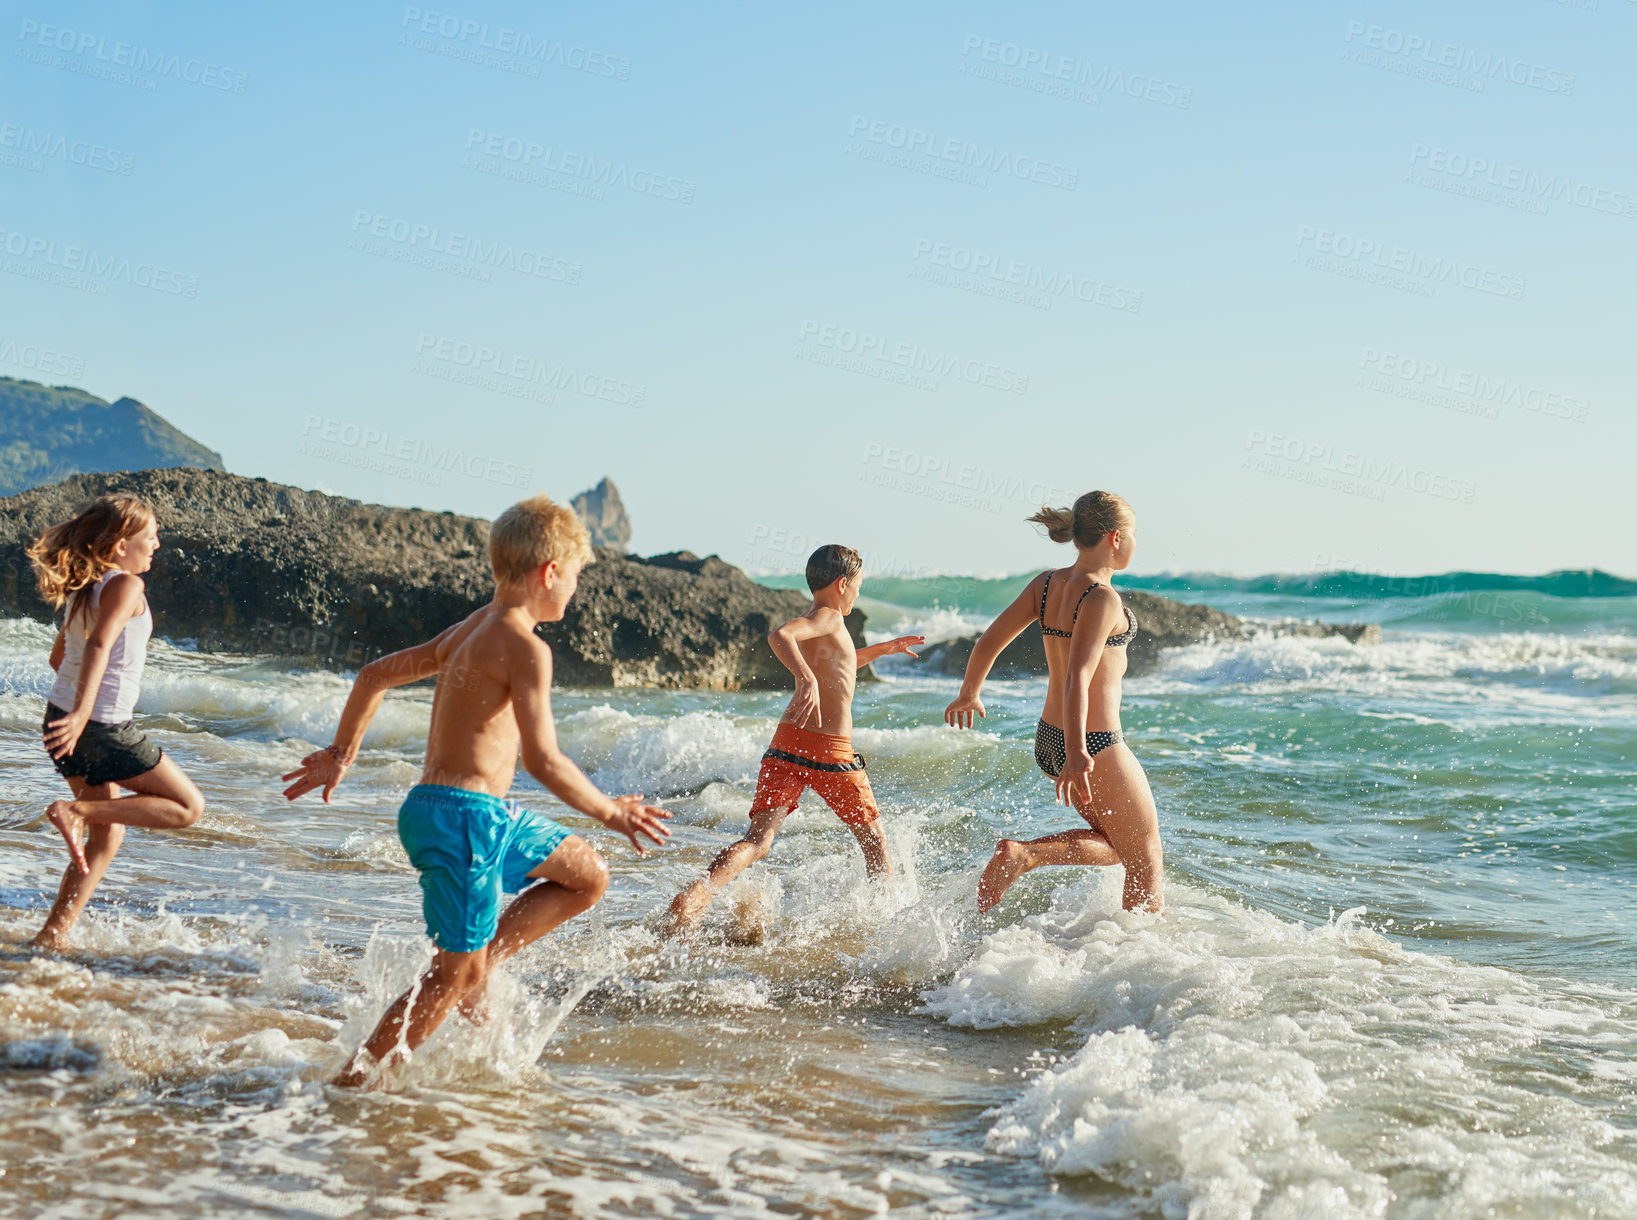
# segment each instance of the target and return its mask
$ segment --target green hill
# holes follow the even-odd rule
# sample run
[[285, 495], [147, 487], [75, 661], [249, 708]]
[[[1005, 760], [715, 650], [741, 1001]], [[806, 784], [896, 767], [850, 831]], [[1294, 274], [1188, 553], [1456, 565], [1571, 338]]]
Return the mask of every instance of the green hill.
[[75, 387], [51, 387], [31, 381], [0, 377], [0, 495], [9, 495], [39, 485], [55, 482], [74, 474], [188, 466], [223, 471], [221, 456], [184, 434], [140, 402], [125, 396], [112, 404]]

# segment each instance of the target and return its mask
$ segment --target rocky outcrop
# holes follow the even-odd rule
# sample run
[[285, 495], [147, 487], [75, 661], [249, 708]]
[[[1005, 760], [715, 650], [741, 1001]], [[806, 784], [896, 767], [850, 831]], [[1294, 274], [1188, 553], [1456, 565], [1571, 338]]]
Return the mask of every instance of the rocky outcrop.
[[[1248, 621], [1209, 607], [1179, 602], [1136, 590], [1120, 590], [1120, 595], [1139, 625], [1138, 633], [1128, 646], [1128, 675], [1138, 675], [1155, 667], [1164, 648], [1221, 640], [1244, 639], [1263, 632], [1294, 636], [1320, 637], [1341, 636], [1356, 644], [1372, 644], [1380, 641], [1380, 627], [1374, 624], [1338, 625], [1314, 622], [1260, 623]], [[1043, 640], [1037, 623], [1031, 625], [1000, 654], [990, 676], [1005, 679], [1046, 675], [1047, 669]], [[924, 661], [946, 675], [961, 676], [979, 636], [969, 635], [934, 645], [925, 650]]]
[[51, 387], [30, 381], [0, 377], [0, 497], [83, 472], [183, 466], [222, 470], [222, 457], [178, 430], [139, 401], [126, 397], [111, 403], [74, 387]]
[[[352, 669], [380, 655], [427, 639], [489, 599], [493, 585], [487, 554], [489, 522], [445, 513], [380, 506], [216, 471], [175, 468], [112, 474], [84, 474], [0, 500], [0, 614], [50, 620], [51, 611], [39, 598], [25, 549], [47, 526], [71, 516], [86, 499], [108, 490], [129, 489], [155, 505], [162, 547], [146, 580], [158, 634], [208, 650], [280, 655], [313, 665]], [[600, 547], [562, 621], [539, 628], [554, 650], [557, 678], [563, 685], [789, 690], [791, 679], [765, 642], [770, 629], [810, 604], [805, 592], [765, 588], [719, 558], [680, 552], [641, 558]], [[1162, 648], [1270, 631], [1298, 635], [1339, 635], [1364, 644], [1379, 639], [1379, 628], [1311, 623], [1260, 624], [1138, 591], [1121, 591], [1141, 627], [1128, 652], [1133, 674], [1152, 666]], [[1046, 672], [1039, 628], [1031, 627], [1001, 655], [993, 676], [1010, 678]], [[971, 636], [927, 648], [922, 664], [958, 677], [977, 637]], [[856, 610], [847, 622], [855, 641], [862, 645], [864, 616]]]
[[[450, 514], [384, 507], [223, 473], [183, 468], [76, 477], [0, 500], [0, 614], [49, 619], [23, 549], [48, 526], [73, 514], [87, 498], [108, 490], [129, 489], [155, 505], [162, 546], [146, 579], [158, 633], [173, 640], [193, 640], [202, 649], [288, 656], [309, 664], [352, 669], [376, 656], [427, 639], [489, 599], [493, 585], [487, 554], [489, 522]], [[810, 604], [804, 593], [764, 588], [715, 556], [702, 559], [685, 552], [639, 559], [603, 547], [585, 572], [564, 621], [540, 628], [553, 647], [558, 681], [566, 685], [787, 689], [792, 681], [766, 644], [766, 632]], [[861, 644], [864, 615], [855, 611], [848, 626]]]
[[622, 553], [628, 549], [632, 531], [631, 524], [617, 489], [610, 479], [605, 477], [594, 488], [576, 495], [569, 504], [586, 525], [594, 545], [609, 548]]

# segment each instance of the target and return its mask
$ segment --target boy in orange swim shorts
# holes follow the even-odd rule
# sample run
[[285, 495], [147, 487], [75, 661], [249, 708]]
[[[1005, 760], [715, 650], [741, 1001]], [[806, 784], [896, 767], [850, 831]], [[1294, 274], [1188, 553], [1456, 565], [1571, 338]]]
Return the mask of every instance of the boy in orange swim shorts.
[[857, 650], [843, 621], [858, 599], [863, 561], [854, 549], [832, 544], [817, 549], [807, 563], [806, 576], [814, 604], [803, 614], [781, 625], [767, 637], [774, 652], [795, 677], [796, 690], [762, 759], [747, 835], [719, 853], [702, 877], [672, 902], [666, 931], [670, 936], [696, 928], [714, 896], [751, 864], [765, 857], [784, 818], [795, 809], [802, 793], [810, 787], [825, 801], [858, 840], [870, 878], [890, 876], [893, 870], [862, 758], [851, 747], [851, 705], [858, 669], [883, 656], [906, 652], [924, 643], [922, 636], [906, 636]]

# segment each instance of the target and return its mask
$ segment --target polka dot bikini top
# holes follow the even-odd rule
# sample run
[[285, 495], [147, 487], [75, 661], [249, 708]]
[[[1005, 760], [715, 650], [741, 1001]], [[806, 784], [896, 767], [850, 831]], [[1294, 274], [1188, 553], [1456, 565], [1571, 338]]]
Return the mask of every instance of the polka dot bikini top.
[[[1065, 631], [1048, 626], [1044, 620], [1045, 609], [1052, 573], [1048, 573], [1044, 584], [1040, 601], [1039, 620], [1043, 635], [1064, 638], [1072, 637], [1072, 627], [1077, 621], [1079, 608], [1085, 597], [1095, 588], [1100, 587], [1099, 582], [1093, 582], [1082, 594], [1075, 607], [1071, 621], [1071, 630]], [[1109, 647], [1125, 647], [1136, 634], [1137, 625], [1129, 607], [1122, 606], [1127, 622], [1127, 628], [1125, 632], [1109, 636], [1105, 643]]]

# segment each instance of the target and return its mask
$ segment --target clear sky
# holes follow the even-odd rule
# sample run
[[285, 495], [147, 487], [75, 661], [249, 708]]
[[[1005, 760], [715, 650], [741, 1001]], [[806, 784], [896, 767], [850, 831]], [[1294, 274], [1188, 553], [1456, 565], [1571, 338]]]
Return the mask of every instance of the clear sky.
[[534, 5], [483, 0], [420, 5], [43, 4], [4, 4], [0, 177], [0, 373], [135, 397], [223, 455], [229, 470], [373, 501], [492, 516], [527, 489], [565, 497], [611, 475], [631, 510], [639, 552], [687, 548], [764, 570], [796, 568], [821, 541], [858, 545], [876, 571], [1020, 572], [1061, 554], [1021, 522], [1040, 502], [1109, 487], [1138, 509], [1138, 569], [1527, 571], [1594, 565], [1634, 575], [1631, 284], [1637, 279], [1636, 4], [1633, 0], [1110, 4]]

